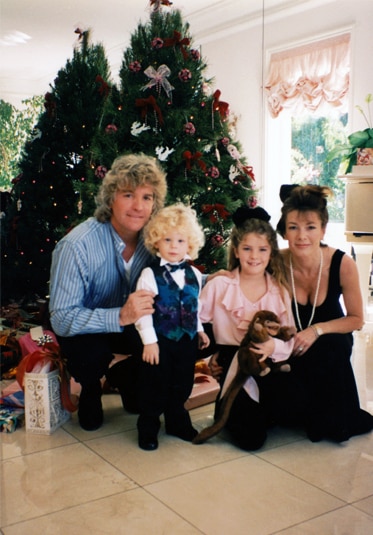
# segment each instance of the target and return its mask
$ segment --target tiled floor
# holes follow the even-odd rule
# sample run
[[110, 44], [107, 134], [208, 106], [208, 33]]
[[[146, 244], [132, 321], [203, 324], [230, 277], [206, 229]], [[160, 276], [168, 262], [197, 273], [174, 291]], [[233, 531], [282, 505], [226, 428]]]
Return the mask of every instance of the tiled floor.
[[[256, 453], [246, 453], [232, 446], [223, 435], [197, 447], [160, 433], [160, 448], [153, 452], [145, 452], [137, 448], [136, 417], [122, 411], [119, 395], [104, 395], [105, 425], [93, 434], [79, 429], [76, 416], [51, 436], [37, 436], [20, 429], [11, 434], [2, 433], [1, 522], [3, 535], [83, 535], [87, 534], [170, 535], [262, 535], [266, 534], [369, 535], [373, 533], [373, 433], [358, 437], [339, 445], [328, 442], [310, 443], [300, 431], [273, 429], [264, 448]], [[366, 327], [355, 338], [354, 364], [362, 405], [373, 413], [373, 331]], [[212, 421], [212, 404], [191, 411], [194, 425], [200, 429]]]

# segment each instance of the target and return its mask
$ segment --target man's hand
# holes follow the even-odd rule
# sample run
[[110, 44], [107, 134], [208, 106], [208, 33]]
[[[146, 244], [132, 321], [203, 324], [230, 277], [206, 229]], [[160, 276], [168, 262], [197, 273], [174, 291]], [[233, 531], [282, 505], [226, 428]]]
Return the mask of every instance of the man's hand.
[[119, 318], [120, 326], [124, 326], [129, 325], [134, 323], [141, 317], [149, 314], [153, 314], [154, 310], [153, 303], [154, 305], [154, 298], [155, 294], [153, 292], [146, 290], [138, 290], [130, 294], [126, 302], [122, 307], [120, 311]]

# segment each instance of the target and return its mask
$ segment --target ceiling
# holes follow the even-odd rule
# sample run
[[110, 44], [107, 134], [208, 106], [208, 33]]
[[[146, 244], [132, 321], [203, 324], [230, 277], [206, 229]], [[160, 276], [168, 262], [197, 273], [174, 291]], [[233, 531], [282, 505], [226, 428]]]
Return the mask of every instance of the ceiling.
[[[140, 21], [145, 22], [149, 20], [150, 10], [148, 0], [109, 0], [98, 2], [88, 0], [0, 0], [0, 98], [18, 107], [22, 107], [22, 100], [37, 94], [44, 94], [52, 83], [59, 69], [66, 65], [66, 60], [72, 57], [74, 46], [77, 42], [77, 35], [73, 31], [78, 27], [91, 30], [91, 43], [103, 43], [114, 78], [119, 70], [124, 50], [128, 47], [130, 37]], [[214, 32], [223, 35], [243, 24], [259, 24], [262, 20], [263, 11], [274, 14], [286, 9], [310, 2], [306, 0], [173, 0], [173, 7], [181, 10], [184, 20], [189, 22], [191, 34], [195, 42], [202, 45]]]

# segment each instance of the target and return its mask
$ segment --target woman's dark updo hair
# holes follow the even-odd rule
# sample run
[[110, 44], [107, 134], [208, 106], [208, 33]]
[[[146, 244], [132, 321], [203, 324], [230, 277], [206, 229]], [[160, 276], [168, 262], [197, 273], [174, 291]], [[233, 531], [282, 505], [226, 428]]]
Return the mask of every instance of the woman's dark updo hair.
[[294, 185], [282, 185], [280, 191], [280, 199], [284, 202], [281, 211], [281, 217], [277, 225], [277, 232], [284, 238], [286, 231], [286, 220], [289, 213], [293, 211], [304, 212], [310, 211], [315, 212], [319, 215], [323, 229], [325, 228], [329, 220], [329, 216], [327, 208], [327, 200], [328, 196], [332, 195], [332, 191], [328, 186], [308, 185], [304, 186]]

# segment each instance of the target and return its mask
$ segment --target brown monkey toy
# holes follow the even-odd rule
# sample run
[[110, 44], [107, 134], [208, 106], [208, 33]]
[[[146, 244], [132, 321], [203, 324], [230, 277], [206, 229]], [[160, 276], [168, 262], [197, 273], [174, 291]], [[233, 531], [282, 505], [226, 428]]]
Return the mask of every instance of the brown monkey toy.
[[255, 344], [267, 341], [271, 336], [285, 341], [290, 340], [296, 333], [296, 328], [285, 326], [281, 327], [279, 319], [275, 313], [265, 310], [256, 313], [249, 325], [248, 330], [241, 343], [237, 353], [238, 363], [238, 370], [222, 399], [217, 419], [213, 425], [202, 430], [193, 440], [193, 444], [200, 444], [219, 433], [223, 428], [227, 422], [232, 405], [239, 391], [243, 386], [249, 376], [265, 375], [271, 371], [290, 371], [290, 365], [283, 362], [273, 364], [270, 358], [271, 366], [265, 361], [259, 362], [260, 356], [250, 350]]

